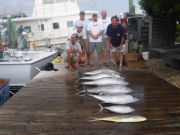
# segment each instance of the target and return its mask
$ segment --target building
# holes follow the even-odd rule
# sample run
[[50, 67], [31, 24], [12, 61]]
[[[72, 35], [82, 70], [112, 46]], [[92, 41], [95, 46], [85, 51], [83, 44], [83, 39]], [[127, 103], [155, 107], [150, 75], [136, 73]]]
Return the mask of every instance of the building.
[[[23, 27], [24, 29], [28, 34], [29, 40], [32, 41], [36, 41], [39, 46], [43, 46], [47, 44], [55, 45], [59, 45], [63, 44], [67, 41], [67, 37], [68, 37], [71, 32], [72, 34], [73, 26], [74, 22], [79, 18], [79, 10], [80, 12], [79, 6], [77, 2], [77, 0], [35, 0], [31, 16], [25, 17], [15, 18], [11, 19], [16, 23], [17, 32], [19, 28]], [[90, 19], [92, 17], [92, 13], [96, 12], [98, 11], [86, 11], [86, 19]], [[2, 23], [6, 22], [6, 20], [1, 20]]]

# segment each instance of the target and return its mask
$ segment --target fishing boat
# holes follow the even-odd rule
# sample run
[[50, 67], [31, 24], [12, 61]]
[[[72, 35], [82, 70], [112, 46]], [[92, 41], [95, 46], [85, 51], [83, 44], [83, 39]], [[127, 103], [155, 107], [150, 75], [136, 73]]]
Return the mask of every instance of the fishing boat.
[[58, 51], [53, 50], [51, 51], [23, 51], [9, 50], [4, 52], [4, 55], [3, 59], [0, 59], [0, 78], [5, 78], [10, 80], [10, 85], [13, 86], [22, 86], [28, 83], [41, 71], [41, 67], [42, 67], [53, 60], [54, 59], [58, 56]]

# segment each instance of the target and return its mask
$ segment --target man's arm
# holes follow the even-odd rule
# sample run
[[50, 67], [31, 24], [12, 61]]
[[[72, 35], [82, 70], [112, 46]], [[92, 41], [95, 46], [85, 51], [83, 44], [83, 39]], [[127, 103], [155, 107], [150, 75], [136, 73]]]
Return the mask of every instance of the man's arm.
[[88, 31], [88, 35], [90, 35], [94, 40], [95, 38], [95, 37], [89, 29]]
[[96, 34], [95, 37], [96, 39], [101, 35], [103, 34], [104, 30], [102, 30]]

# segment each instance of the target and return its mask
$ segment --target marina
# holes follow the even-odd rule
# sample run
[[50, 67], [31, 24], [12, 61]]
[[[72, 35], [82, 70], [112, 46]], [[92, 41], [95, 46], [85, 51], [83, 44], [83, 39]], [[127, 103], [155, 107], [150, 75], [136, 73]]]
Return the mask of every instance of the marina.
[[124, 1], [82, 0], [30, 0], [26, 1], [18, 0], [1, 0], [0, 3], [0, 135], [180, 135], [180, 81], [179, 64], [180, 21], [179, 10], [180, 2], [174, 1], [169, 1], [129, 0]]
[[180, 109], [179, 104], [180, 100], [179, 96], [180, 92], [179, 89], [173, 86], [149, 72], [143, 71], [124, 71], [120, 74], [130, 83], [129, 87], [133, 90], [132, 95], [136, 96], [140, 101], [129, 105], [136, 109], [131, 115], [141, 115], [147, 118], [146, 122], [134, 123], [115, 123], [102, 121], [92, 122], [88, 122], [93, 117], [120, 116], [104, 109], [100, 114], [99, 110], [98, 101], [88, 96], [78, 96], [75, 87], [75, 81], [82, 75], [80, 74], [86, 71], [90, 71], [90, 69], [84, 69], [74, 72], [70, 72], [64, 68], [65, 64], [56, 64], [54, 67], [60, 69], [56, 72], [52, 71], [48, 72], [43, 71], [34, 78], [31, 83], [30, 83], [24, 87], [2, 106], [0, 110], [0, 134], [7, 135], [13, 134], [16, 135], [26, 135], [49, 134], [54, 135], [61, 134], [66, 135], [73, 134], [84, 135], [97, 134], [95, 135], [109, 134], [113, 135], [120, 134], [152, 134], [156, 135], [163, 134], [180, 134], [179, 121], [180, 123], [179, 115]]

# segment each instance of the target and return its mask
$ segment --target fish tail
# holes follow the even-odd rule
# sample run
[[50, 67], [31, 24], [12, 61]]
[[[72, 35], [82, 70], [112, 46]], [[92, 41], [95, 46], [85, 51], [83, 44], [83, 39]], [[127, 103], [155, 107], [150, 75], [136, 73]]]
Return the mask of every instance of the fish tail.
[[83, 85], [84, 90], [86, 94], [88, 93], [87, 90], [87, 88]]
[[77, 93], [74, 95], [80, 95], [82, 92], [83, 94], [83, 92], [77, 89], [76, 88]]
[[91, 119], [87, 121], [92, 122], [99, 121], [99, 119], [97, 118], [91, 118]]
[[81, 80], [79, 79], [74, 82], [77, 83]]
[[76, 88], [80, 87], [82, 85], [80, 84], [76, 84], [75, 87]]
[[101, 104], [98, 104], [100, 108], [100, 111], [98, 112], [102, 112], [104, 108]]

